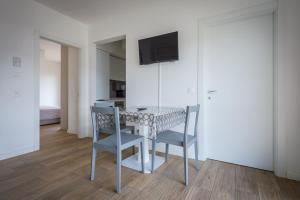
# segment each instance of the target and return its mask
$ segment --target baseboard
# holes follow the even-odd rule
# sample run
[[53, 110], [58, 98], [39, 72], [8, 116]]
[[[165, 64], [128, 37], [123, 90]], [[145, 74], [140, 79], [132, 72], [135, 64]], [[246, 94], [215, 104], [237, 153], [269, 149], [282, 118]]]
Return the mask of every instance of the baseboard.
[[278, 167], [276, 168], [275, 166], [274, 174], [279, 177], [286, 178], [287, 176], [286, 170], [287, 169]]
[[67, 131], [68, 134], [72, 134], [76, 135], [78, 133], [75, 133], [76, 131], [69, 129]]
[[82, 135], [84, 136], [80, 135], [82, 134], [76, 133], [78, 131], [73, 131], [69, 129], [67, 131], [68, 134], [73, 135], [78, 135], [76, 136], [80, 139], [85, 138], [92, 138], [92, 135]]
[[7, 153], [1, 154], [0, 155], [0, 160], [4, 160], [7, 159], [21, 155], [29, 153], [36, 151], [40, 150], [39, 149], [39, 147], [33, 146], [35, 147], [30, 146], [32, 147], [26, 147], [15, 150]]
[[287, 178], [290, 179], [298, 181], [300, 181], [300, 173], [298, 172], [299, 173], [295, 172], [287, 172]]

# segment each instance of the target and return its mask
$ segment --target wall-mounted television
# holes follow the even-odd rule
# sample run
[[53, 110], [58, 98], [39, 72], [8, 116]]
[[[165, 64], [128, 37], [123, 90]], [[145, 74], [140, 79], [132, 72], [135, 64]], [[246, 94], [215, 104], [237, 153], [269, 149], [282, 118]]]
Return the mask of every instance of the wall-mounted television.
[[171, 61], [175, 61], [179, 59], [178, 50], [178, 32], [174, 32], [166, 34], [144, 39], [138, 41], [139, 47], [139, 55], [140, 65], [144, 65], [154, 63], [164, 62]]

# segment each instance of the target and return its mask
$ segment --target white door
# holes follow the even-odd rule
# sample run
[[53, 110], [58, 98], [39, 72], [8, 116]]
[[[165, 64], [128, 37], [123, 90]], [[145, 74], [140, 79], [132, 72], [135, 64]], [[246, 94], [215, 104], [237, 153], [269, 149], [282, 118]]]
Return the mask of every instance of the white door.
[[206, 28], [204, 35], [204, 89], [205, 93], [204, 124], [204, 144], [205, 154], [207, 158], [238, 164], [268, 170], [273, 170], [273, 16], [270, 14], [212, 26]]

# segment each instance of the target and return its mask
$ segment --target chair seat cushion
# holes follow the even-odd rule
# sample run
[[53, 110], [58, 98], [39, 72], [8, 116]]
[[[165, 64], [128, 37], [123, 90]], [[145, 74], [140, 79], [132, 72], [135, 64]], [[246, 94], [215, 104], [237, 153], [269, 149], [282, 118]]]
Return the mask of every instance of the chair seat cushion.
[[[143, 140], [143, 136], [135, 135], [122, 132], [120, 135], [121, 135], [121, 146], [123, 146], [122, 150], [123, 149], [126, 148], [135, 144], [137, 144]], [[116, 142], [117, 142], [116, 134], [112, 133], [114, 134], [112, 134], [105, 138], [97, 141], [96, 144], [101, 146], [110, 147], [115, 147], [117, 146]]]
[[122, 125], [121, 128], [121, 132], [131, 133], [135, 133], [134, 132], [135, 128], [134, 130], [135, 127], [134, 126], [130, 126]]
[[[157, 142], [160, 142], [167, 143], [179, 146], [183, 146], [184, 140], [184, 134], [182, 133], [170, 130], [165, 130], [167, 131], [160, 132], [157, 136]], [[191, 135], [187, 135], [187, 144], [190, 144], [196, 141], [196, 139], [195, 137]]]

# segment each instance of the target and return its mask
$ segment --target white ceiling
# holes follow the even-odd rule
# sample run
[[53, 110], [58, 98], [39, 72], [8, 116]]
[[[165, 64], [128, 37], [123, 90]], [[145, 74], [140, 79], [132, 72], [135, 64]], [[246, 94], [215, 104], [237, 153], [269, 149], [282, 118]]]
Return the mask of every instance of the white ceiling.
[[114, 15], [118, 15], [121, 13], [123, 14], [127, 12], [129, 14], [135, 13], [139, 14], [145, 12], [157, 9], [158, 8], [164, 8], [160, 10], [170, 12], [174, 12], [180, 14], [180, 9], [185, 9], [181, 7], [184, 4], [188, 4], [190, 8], [189, 12], [199, 14], [199, 8], [202, 6], [215, 6], [215, 10], [220, 6], [225, 5], [244, 4], [250, 6], [254, 5], [257, 3], [262, 3], [267, 2], [273, 0], [35, 0], [35, 1], [44, 5], [63, 14], [75, 19], [85, 24], [92, 24], [100, 20], [104, 20], [109, 18]]
[[103, 19], [111, 15], [128, 10], [128, 11], [134, 7], [136, 9], [142, 6], [147, 6], [152, 5], [156, 2], [159, 2], [159, 0], [34, 0], [46, 6], [63, 14], [73, 18], [86, 24], [91, 24], [99, 19]]

